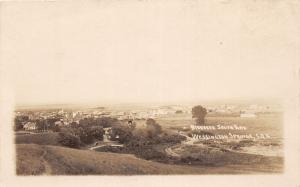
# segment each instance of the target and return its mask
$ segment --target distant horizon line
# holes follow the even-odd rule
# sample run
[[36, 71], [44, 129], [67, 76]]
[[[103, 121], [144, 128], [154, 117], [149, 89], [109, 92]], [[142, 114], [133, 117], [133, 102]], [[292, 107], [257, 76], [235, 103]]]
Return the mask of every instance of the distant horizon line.
[[158, 101], [148, 101], [141, 102], [137, 101], [135, 102], [131, 101], [125, 102], [126, 101], [114, 102], [101, 102], [97, 101], [91, 102], [92, 101], [86, 102], [68, 102], [64, 103], [60, 102], [54, 103], [23, 103], [15, 104], [15, 108], [31, 107], [54, 106], [86, 106], [92, 106], [96, 107], [105, 106], [126, 105], [146, 105], [144, 104], [151, 105], [183, 105], [196, 103], [199, 104], [204, 103], [202, 104], [215, 103], [226, 103], [230, 104], [230, 102], [245, 102], [243, 103], [255, 102], [257, 102], [252, 104], [267, 103], [273, 102], [271, 103], [277, 104], [281, 103], [282, 99], [283, 98], [277, 97], [258, 97], [254, 98], [236, 97], [238, 98], [233, 98], [213, 99], [209, 99], [185, 101], [168, 101], [164, 102]]

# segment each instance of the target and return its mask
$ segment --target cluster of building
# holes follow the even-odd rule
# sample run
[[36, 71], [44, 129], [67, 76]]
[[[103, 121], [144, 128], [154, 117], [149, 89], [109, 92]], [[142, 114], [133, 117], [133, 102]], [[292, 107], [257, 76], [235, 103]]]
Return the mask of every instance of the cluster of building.
[[130, 119], [137, 120], [142, 120], [150, 118], [154, 118], [153, 119], [161, 117], [168, 116], [176, 114], [176, 112], [183, 113], [191, 113], [191, 109], [181, 108], [182, 109], [168, 108], [154, 108], [156, 109], [135, 110], [125, 111], [113, 112], [109, 115], [112, 117], [114, 117], [120, 120]]
[[274, 111], [273, 107], [272, 110], [270, 106], [253, 104], [249, 105], [229, 105], [223, 104], [225, 105], [213, 106], [207, 107], [207, 109], [208, 113], [213, 114], [234, 114], [238, 115], [243, 118], [245, 117], [250, 118], [256, 117], [258, 113], [265, 113], [272, 112]]
[[[78, 124], [81, 119], [89, 118], [93, 118], [110, 117], [115, 118], [119, 120], [144, 120], [149, 118], [153, 118], [153, 119], [162, 117], [175, 115], [180, 114], [186, 114], [190, 115], [192, 110], [192, 106], [160, 106], [156, 107], [152, 107], [132, 110], [128, 109], [124, 110], [118, 110], [110, 108], [91, 109], [73, 110], [64, 111], [63, 109], [59, 110], [46, 111], [48, 110], [40, 111], [28, 111], [16, 112], [16, 116], [28, 116], [27, 122], [23, 124], [24, 130], [36, 130], [37, 126], [35, 121], [39, 120], [52, 119], [56, 119], [55, 125], [60, 126], [65, 126], [74, 124]], [[234, 114], [238, 115], [243, 118], [245, 117], [250, 118], [256, 117], [258, 113], [262, 113], [267, 112], [271, 110], [269, 106], [265, 106], [252, 104], [252, 105], [241, 106], [239, 105], [218, 105], [204, 106], [207, 110], [207, 114]]]

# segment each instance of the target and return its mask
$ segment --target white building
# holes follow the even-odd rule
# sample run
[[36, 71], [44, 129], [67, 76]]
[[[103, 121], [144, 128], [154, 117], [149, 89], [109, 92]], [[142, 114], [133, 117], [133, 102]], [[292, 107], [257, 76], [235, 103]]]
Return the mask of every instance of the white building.
[[22, 127], [26, 130], [37, 130], [37, 124], [33, 122], [28, 122]]

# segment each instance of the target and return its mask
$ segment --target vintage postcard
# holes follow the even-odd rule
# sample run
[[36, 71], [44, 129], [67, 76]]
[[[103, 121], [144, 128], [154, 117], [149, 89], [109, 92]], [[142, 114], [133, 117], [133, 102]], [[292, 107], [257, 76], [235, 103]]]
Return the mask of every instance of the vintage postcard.
[[102, 184], [106, 186], [207, 186], [300, 186], [299, 120], [300, 2], [296, 0], [244, 0], [204, 0], [92, 0], [86, 1], [0, 1], [0, 35], [1, 175], [0, 186], [28, 186], [42, 184], [47, 186], [62, 185], [82, 186]]

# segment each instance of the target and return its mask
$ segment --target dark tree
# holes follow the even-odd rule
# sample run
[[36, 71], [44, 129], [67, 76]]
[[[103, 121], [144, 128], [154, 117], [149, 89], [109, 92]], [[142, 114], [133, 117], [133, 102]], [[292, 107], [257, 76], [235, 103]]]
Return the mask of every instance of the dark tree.
[[192, 117], [195, 118], [196, 118], [196, 125], [203, 125], [205, 122], [205, 117], [207, 113], [207, 110], [203, 107], [199, 105], [198, 106], [194, 106], [192, 109]]
[[102, 140], [103, 140], [103, 137], [104, 131], [102, 126], [89, 126], [84, 123], [80, 125], [74, 127], [68, 128], [70, 133], [75, 135], [79, 137], [81, 142], [85, 144], [90, 144], [95, 142], [93, 141]]
[[60, 120], [60, 118], [57, 118], [53, 117], [55, 118], [49, 118], [45, 120], [46, 126], [47, 124], [47, 129], [50, 130], [54, 131], [55, 132], [59, 132], [59, 128], [56, 124], [55, 126], [55, 122]]
[[95, 126], [88, 129], [88, 135], [93, 137], [94, 139], [102, 141], [103, 140], [104, 130], [102, 126]]
[[129, 128], [133, 130], [136, 128], [136, 123], [134, 121], [130, 120], [127, 122]]
[[147, 132], [149, 137], [153, 137], [156, 136], [162, 132], [161, 126], [153, 119], [151, 118], [147, 119], [146, 122]]
[[23, 130], [23, 125], [27, 122], [29, 121], [29, 117], [27, 116], [16, 116], [14, 120], [15, 123], [13, 124], [15, 125], [14, 128], [16, 131], [19, 130]]
[[178, 110], [174, 113], [177, 114], [182, 114], [184, 112], [182, 110]]
[[127, 143], [131, 140], [132, 136], [132, 129], [130, 127], [124, 126], [113, 126], [110, 132], [111, 140], [116, 141], [118, 141], [120, 143]]
[[46, 131], [48, 128], [46, 121], [47, 120], [42, 119], [38, 119], [36, 120], [35, 121], [35, 122], [37, 126], [37, 130], [40, 131]]
[[100, 117], [102, 118], [98, 118], [94, 121], [96, 121], [97, 126], [102, 126], [104, 128], [116, 126], [119, 126], [120, 125], [120, 121], [118, 119], [110, 117]]
[[81, 143], [79, 137], [77, 137], [71, 134], [67, 133], [59, 133], [60, 136], [58, 141], [59, 141], [60, 144], [67, 147], [75, 148], [79, 148]]

